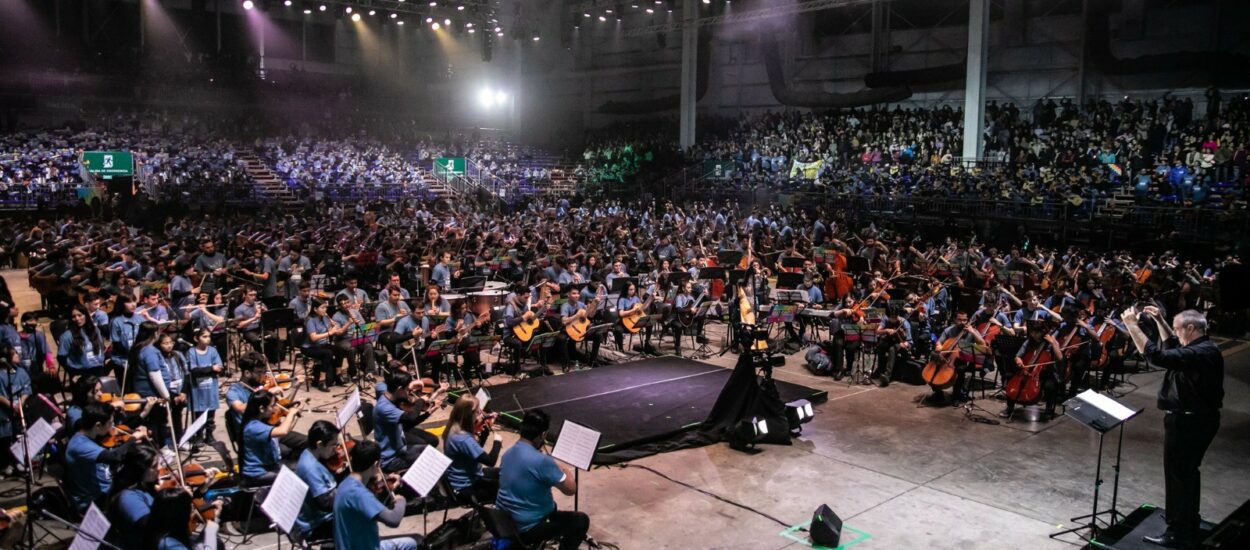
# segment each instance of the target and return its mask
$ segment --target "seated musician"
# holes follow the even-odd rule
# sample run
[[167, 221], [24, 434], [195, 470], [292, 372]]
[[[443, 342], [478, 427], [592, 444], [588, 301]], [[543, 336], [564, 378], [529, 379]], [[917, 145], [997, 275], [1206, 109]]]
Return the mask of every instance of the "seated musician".
[[467, 502], [470, 495], [477, 503], [489, 503], [494, 501], [499, 486], [498, 471], [495, 467], [500, 454], [502, 439], [498, 433], [494, 433], [490, 452], [484, 451], [482, 446], [492, 435], [492, 429], [484, 426], [480, 433], [475, 434], [476, 427], [486, 418], [476, 398], [467, 394], [460, 397], [453, 407], [445, 426], [442, 437], [444, 453], [451, 461], [446, 478], [460, 501]]
[[967, 385], [967, 374], [975, 365], [961, 358], [958, 349], [960, 344], [971, 342], [984, 346], [988, 345], [983, 337], [969, 322], [969, 317], [966, 311], [956, 311], [951, 325], [945, 328], [938, 338], [939, 343], [950, 342], [952, 352], [956, 357], [954, 363], [956, 375], [952, 391], [955, 403], [970, 401]]
[[858, 356], [863, 343], [857, 338], [847, 342], [845, 324], [856, 324], [862, 321], [863, 314], [861, 310], [856, 307], [856, 301], [852, 295], [848, 294], [841, 300], [841, 306], [834, 309], [830, 317], [830, 325], [832, 333], [828, 353], [831, 364], [832, 375], [835, 380], [840, 380], [850, 372]]
[[379, 291], [378, 298], [379, 303], [385, 301], [389, 298], [391, 290], [399, 290], [401, 300], [407, 300], [411, 298], [409, 291], [403, 287], [401, 277], [399, 273], [391, 273], [388, 278], [388, 283]]
[[379, 330], [378, 341], [389, 352], [392, 357], [398, 357], [397, 344], [403, 339], [395, 329], [397, 322], [411, 313], [411, 308], [403, 299], [401, 292], [402, 288], [388, 286], [385, 290], [387, 297], [380, 301], [374, 313], [374, 319]]
[[[617, 304], [618, 315], [622, 318], [641, 314], [645, 315], [649, 305], [650, 299], [645, 302], [639, 297], [637, 287], [634, 283], [630, 282], [625, 287], [618, 299]], [[642, 348], [645, 352], [658, 355], [658, 353], [651, 344], [651, 325], [642, 328], [643, 336]], [[624, 351], [624, 340], [622, 327], [616, 327], [614, 334], [618, 350]]]
[[302, 348], [302, 353], [317, 363], [311, 383], [324, 393], [329, 391], [328, 386], [334, 386], [340, 383], [337, 377], [337, 368], [350, 354], [350, 347], [347, 351], [335, 344], [349, 327], [336, 323], [328, 314], [328, 304], [324, 301], [314, 298], [310, 303], [310, 313], [304, 323], [305, 329], [305, 338]]
[[881, 387], [887, 387], [893, 378], [896, 362], [905, 359], [907, 352], [912, 347], [912, 333], [910, 324], [902, 315], [901, 308], [892, 306], [887, 308], [887, 315], [875, 330], [877, 338], [877, 366], [871, 377]]
[[1074, 304], [1070, 304], [1061, 311], [1062, 322], [1052, 335], [1058, 341], [1065, 360], [1065, 371], [1070, 377], [1066, 398], [1074, 396], [1080, 391], [1090, 386], [1086, 379], [1092, 360], [1100, 354], [1099, 343], [1094, 336], [1095, 331], [1088, 321], [1088, 312]]
[[97, 326], [91, 321], [85, 308], [77, 304], [71, 311], [68, 328], [58, 337], [58, 357], [65, 363], [67, 374], [70, 378], [89, 375], [98, 376], [105, 374], [104, 361], [105, 342]]
[[191, 263], [184, 261], [176, 262], [172, 265], [174, 274], [170, 282], [169, 290], [170, 294], [170, 302], [174, 309], [175, 317], [182, 317], [185, 312], [184, 307], [192, 303], [199, 290], [193, 286], [190, 278], [194, 273]]
[[[1099, 379], [1097, 389], [1101, 390], [1110, 389], [1110, 377], [1116, 373], [1123, 372], [1128, 345], [1130, 341], [1127, 329], [1122, 321], [1109, 313], [1108, 309], [1097, 309], [1093, 320], [1094, 328], [1094, 337], [1103, 343], [1106, 355], [1106, 363], [1101, 366], [1102, 370]], [[1107, 331], [1113, 331], [1110, 335], [1106, 334]]]
[[110, 321], [108, 313], [103, 310], [103, 300], [99, 294], [95, 292], [88, 292], [83, 298], [82, 302], [85, 304], [88, 317], [96, 326], [102, 335], [108, 334]]
[[[461, 343], [456, 347], [462, 360], [460, 376], [467, 384], [476, 374], [481, 363], [480, 350], [468, 351], [465, 347], [463, 340], [475, 331], [489, 323], [489, 314], [479, 320], [470, 310], [468, 300], [460, 300], [452, 307], [452, 311], [441, 328], [441, 338], [461, 340]], [[436, 373], [436, 380], [440, 374], [440, 365], [436, 365], [432, 370]], [[454, 356], [451, 363], [448, 367], [454, 369], [455, 365]]]
[[[1048, 349], [1053, 359], [1052, 363], [1037, 367], [1042, 369], [1040, 376], [1042, 396], [1046, 403], [1044, 419], [1053, 418], [1062, 385], [1063, 370], [1062, 365], [1063, 355], [1058, 341], [1047, 331], [1047, 321], [1038, 320], [1029, 322], [1026, 328], [1027, 338], [1015, 357], [1016, 376], [1021, 374], [1020, 370], [1025, 366], [1025, 357], [1035, 357], [1040, 350]], [[1013, 400], [1007, 398], [1007, 406], [999, 416], [1003, 418], [1009, 418], [1013, 415], [1016, 404]]]
[[[406, 345], [420, 358], [420, 353], [424, 348], [424, 342], [429, 332], [429, 322], [425, 314], [425, 309], [421, 304], [409, 310], [408, 315], [402, 317], [396, 321], [394, 328], [394, 343], [397, 348], [404, 345], [410, 341], [414, 343]], [[406, 359], [408, 352], [393, 354], [393, 358]]]
[[446, 316], [451, 314], [451, 305], [449, 301], [441, 296], [441, 292], [438, 286], [431, 286], [426, 288], [425, 298], [426, 314], [433, 316], [437, 315]]
[[135, 428], [128, 442], [109, 448], [104, 447], [99, 443], [114, 432], [113, 411], [109, 404], [91, 403], [85, 406], [76, 431], [70, 439], [65, 449], [65, 482], [68, 495], [76, 510], [83, 514], [92, 503], [103, 506], [102, 499], [110, 489], [113, 478], [112, 467], [120, 464], [130, 449], [148, 438], [146, 428], [142, 427]]
[[306, 320], [311, 311], [311, 303], [312, 299], [311, 284], [307, 281], [301, 281], [297, 286], [295, 297], [289, 301], [288, 306], [293, 312], [296, 317], [297, 321], [301, 323]]
[[148, 446], [132, 446], [127, 452], [108, 492], [107, 505], [104, 510], [112, 525], [109, 532], [108, 541], [122, 548], [140, 548], [152, 509], [158, 480], [159, 460], [156, 449]]
[[[378, 398], [373, 409], [374, 435], [381, 449], [382, 467], [387, 472], [398, 472], [409, 468], [427, 445], [438, 445], [437, 437], [419, 428], [419, 424], [430, 417], [435, 399], [428, 400], [417, 397], [421, 392], [421, 383], [405, 371], [387, 373], [385, 390]], [[410, 444], [408, 436], [410, 432], [420, 439], [421, 444]]]
[[34, 378], [43, 373], [50, 373], [55, 375], [55, 365], [47, 337], [43, 331], [39, 330], [37, 313], [28, 311], [21, 314], [18, 333], [19, 345], [19, 366], [27, 371], [27, 374]]
[[[503, 368], [510, 374], [516, 374], [520, 369], [520, 365], [527, 347], [528, 341], [523, 342], [516, 334], [514, 330], [518, 325], [532, 321], [546, 310], [547, 302], [540, 301], [535, 303], [534, 309], [529, 307], [531, 293], [517, 291], [509, 295], [504, 311], [504, 332], [503, 343], [513, 350], [510, 363]], [[549, 331], [541, 325], [534, 330], [534, 334], [539, 334]], [[539, 349], [537, 360], [542, 361], [544, 356]], [[544, 369], [549, 374], [550, 370]]]
[[[145, 542], [143, 548], [155, 548], [159, 550], [214, 550], [222, 546], [218, 539], [219, 525], [216, 519], [206, 520], [198, 536], [193, 536], [190, 530], [194, 502], [191, 494], [181, 488], [170, 488], [158, 492], [154, 501], [150, 518], [148, 522], [152, 528], [144, 533]], [[213, 503], [214, 518], [220, 517], [224, 501], [218, 500]]]
[[347, 472], [332, 472], [326, 464], [337, 458], [341, 458], [345, 469], [347, 466], [346, 455], [340, 442], [339, 431], [331, 421], [318, 420], [308, 429], [308, 446], [300, 454], [295, 470], [296, 475], [308, 486], [308, 491], [291, 533], [292, 537], [295, 542], [324, 540], [333, 536], [333, 506], [338, 477]]
[[161, 324], [169, 322], [174, 319], [173, 313], [161, 303], [161, 297], [158, 291], [149, 289], [143, 292], [140, 306], [135, 312], [146, 321], [151, 321]]
[[[241, 431], [243, 424], [243, 416], [253, 393], [265, 386], [265, 376], [269, 371], [265, 358], [256, 352], [250, 352], [238, 359], [237, 363], [240, 370], [240, 379], [229, 387], [226, 393], [227, 412], [226, 410], [227, 430], [234, 442], [242, 442]], [[292, 456], [306, 445], [306, 436], [292, 432], [280, 438], [279, 444], [284, 457]], [[303, 382], [302, 376], [295, 376], [290, 386], [284, 390], [271, 389], [278, 394], [278, 399], [286, 401], [293, 400]]]
[[[240, 471], [245, 486], [260, 486], [270, 484], [276, 479], [283, 455], [278, 440], [292, 432], [294, 424], [300, 415], [302, 403], [296, 402], [287, 407], [280, 405], [274, 395], [262, 389], [252, 393], [243, 414], [240, 447]], [[275, 424], [271, 422], [276, 413], [280, 413], [283, 407], [287, 412]]]
[[[174, 396], [183, 397], [178, 389], [172, 386], [175, 376], [168, 358], [157, 344], [161, 337], [157, 323], [146, 321], [140, 325], [127, 361], [130, 367], [127, 371], [129, 379], [125, 381], [125, 387], [136, 393], [142, 398], [156, 398], [169, 405]], [[158, 442], [164, 444], [174, 437], [169, 431], [167, 424], [168, 405], [156, 409], [147, 418], [146, 424]], [[178, 385], [182, 382], [181, 376], [177, 376]], [[172, 351], [172, 340], [168, 348]]]
[[341, 292], [336, 299], [338, 311], [332, 316], [333, 321], [339, 325], [349, 329], [339, 334], [334, 344], [340, 353], [347, 357], [349, 378], [356, 379], [358, 372], [358, 365], [363, 368], [363, 372], [367, 374], [376, 374], [376, 357], [372, 344], [366, 340], [359, 341], [354, 345], [353, 339], [361, 336], [359, 327], [363, 327], [367, 323], [359, 308], [359, 303], [353, 301], [346, 295]]
[[263, 304], [258, 301], [258, 291], [255, 287], [247, 286], [243, 292], [243, 302], [234, 308], [233, 317], [236, 321], [236, 327], [240, 336], [257, 352], [264, 353], [262, 342], [261, 323], [261, 316], [264, 310]]
[[337, 304], [340, 298], [346, 297], [352, 303], [357, 307], [369, 302], [368, 294], [363, 289], [359, 288], [359, 278], [354, 274], [349, 274], [344, 276], [343, 281], [345, 287], [337, 292], [335, 296], [335, 303]]
[[365, 440], [355, 445], [350, 454], [351, 474], [338, 484], [333, 501], [334, 537], [334, 548], [345, 550], [415, 550], [419, 547], [415, 539], [408, 537], [398, 537], [381, 541], [377, 524], [381, 522], [390, 528], [398, 527], [402, 521], [407, 503], [403, 495], [395, 494], [393, 504], [389, 507], [385, 506], [370, 488], [376, 483], [390, 484], [390, 479], [376, 479], [385, 476], [380, 459], [380, 444]]
[[1031, 290], [1025, 292], [1023, 302], [1020, 308], [1016, 313], [1012, 325], [1016, 331], [1023, 331], [1029, 321], [1045, 320], [1049, 319], [1058, 322], [1062, 321], [1061, 316], [1043, 306], [1041, 302], [1040, 295], [1035, 291]]
[[[687, 279], [682, 285], [680, 290], [674, 298], [673, 307], [678, 316], [672, 324], [677, 356], [681, 355], [681, 337], [688, 327], [695, 336], [697, 342], [706, 344], [707, 340], [703, 333], [705, 320], [702, 316], [694, 317], [699, 304], [694, 294], [694, 281]], [[689, 327], [684, 323], [689, 322]]]
[[[987, 306], [980, 306], [970, 317], [970, 322], [984, 336], [989, 333], [993, 326], [998, 326], [1002, 334], [1014, 337], [1017, 333], [1010, 318], [995, 303]], [[996, 341], [992, 343], [993, 361], [993, 368], [1000, 369], [1004, 379], [1009, 375], [1014, 365], [1014, 355], [1019, 350], [1000, 345]]]
[[[808, 302], [802, 307], [806, 308], [819, 309], [823, 307], [824, 301], [824, 295], [821, 286], [816, 284], [813, 275], [804, 275], [803, 281], [797, 288], [805, 293]], [[786, 330], [791, 336], [791, 340], [801, 340], [801, 335], [812, 322], [807, 316], [798, 316], [798, 333], [793, 333], [792, 323], [786, 323]]]
[[534, 544], [555, 538], [560, 540], [559, 550], [576, 550], [586, 538], [589, 527], [589, 518], [585, 513], [557, 510], [551, 492], [552, 487], [567, 495], [573, 495], [577, 488], [573, 468], [558, 462], [543, 451], [550, 422], [549, 416], [539, 408], [526, 413], [519, 430], [520, 440], [502, 456], [499, 477], [500, 486], [496, 502], [498, 508], [511, 514], [523, 544]]
[[[602, 334], [584, 337], [591, 342], [591, 353], [587, 355], [578, 350], [578, 343], [563, 330], [557, 338], [561, 341], [565, 364], [580, 363], [591, 367], [597, 359], [602, 339]], [[560, 307], [561, 324], [566, 329], [575, 323], [589, 320], [595, 314], [595, 310], [580, 300], [580, 290], [576, 287], [569, 287], [566, 293], [567, 302]], [[598, 301], [591, 303], [597, 308]]]

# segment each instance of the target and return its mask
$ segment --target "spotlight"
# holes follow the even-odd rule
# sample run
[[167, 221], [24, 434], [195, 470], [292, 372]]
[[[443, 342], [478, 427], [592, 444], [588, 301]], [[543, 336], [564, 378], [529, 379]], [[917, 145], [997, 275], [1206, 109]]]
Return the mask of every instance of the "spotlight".
[[499, 26], [497, 26], [493, 28], [494, 31], [498, 33], [499, 32], [501, 32], [502, 28]]
[[435, 1], [430, 1], [429, 4], [430, 7], [435, 7], [437, 6], [437, 2]]
[[801, 432], [801, 425], [810, 422], [814, 416], [814, 413], [811, 402], [805, 399], [801, 399], [786, 404], [786, 414], [791, 432]]
[[605, 14], [606, 13], [610, 14], [613, 13], [613, 9], [609, 8], [605, 10]]
[[433, 18], [431, 17], [427, 17], [425, 21], [427, 23], [433, 23]]
[[456, 11], [462, 11], [466, 8], [462, 5], [458, 5], [456, 9], [458, 10]]
[[451, 23], [451, 21], [448, 17], [448, 19], [444, 19], [443, 24], [445, 26], [450, 27]]
[[351, 6], [347, 6], [345, 9], [345, 13], [350, 14], [353, 12], [353, 8]]
[[397, 25], [402, 26], [404, 25], [404, 21], [403, 20], [399, 20], [397, 23]]
[[539, 31], [535, 30], [532, 34], [532, 40], [536, 42], [541, 40], [539, 39], [541, 39]]
[[252, 10], [255, 6], [253, 0], [244, 0], [242, 4], [242, 7], [246, 10]]
[[710, 4], [711, 0], [703, 0], [703, 4]]
[[324, 12], [327, 10], [327, 6], [323, 4], [319, 6], [319, 11]]
[[606, 17], [602, 15], [601, 15], [597, 17], [600, 22], [604, 22], [606, 21]]
[[470, 28], [469, 28], [467, 32], [470, 34], [474, 34], [476, 31], [476, 29]]
[[494, 102], [494, 95], [489, 88], [483, 88], [478, 95], [479, 103], [484, 107], [488, 108], [492, 106]]
[[390, 16], [391, 19], [394, 19], [398, 17], [398, 14], [396, 13], [391, 13]]
[[755, 448], [755, 444], [763, 440], [770, 433], [766, 420], [754, 416], [750, 419], [744, 419], [735, 424], [728, 436], [730, 448], [751, 454], [756, 454], [762, 450]]
[[372, 16], [376, 15], [376, 10], [370, 10], [368, 13], [368, 15]]
[[583, 12], [584, 18], [590, 18], [591, 16], [592, 15], [587, 12]]
[[313, 10], [306, 8], [303, 11], [304, 14], [307, 15], [311, 14]]
[[284, 6], [287, 7], [291, 7], [293, 3], [292, 0], [284, 0]]
[[498, 37], [503, 37], [504, 35], [504, 33], [502, 32], [497, 32], [496, 35]]
[[361, 15], [358, 13], [353, 13], [351, 16], [351, 20], [354, 22], [359, 22], [361, 19]]
[[654, 14], [654, 10], [652, 8], [648, 7], [645, 11], [649, 14]]
[[435, 31], [439, 30], [441, 26], [439, 22], [433, 22], [431, 26], [432, 30], [436, 30]]
[[503, 104], [507, 99], [507, 95], [502, 91], [497, 91], [494, 96], [495, 103], [499, 104]]

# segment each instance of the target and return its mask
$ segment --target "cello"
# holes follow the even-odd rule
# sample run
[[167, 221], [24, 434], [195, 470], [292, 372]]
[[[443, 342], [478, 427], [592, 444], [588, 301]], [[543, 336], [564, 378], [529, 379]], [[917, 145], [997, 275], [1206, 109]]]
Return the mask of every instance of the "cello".
[[1041, 376], [1046, 367], [1055, 363], [1056, 359], [1048, 341], [1041, 341], [1036, 349], [1025, 353], [1021, 360], [1022, 364], [1022, 369], [1010, 379], [1005, 387], [1004, 393], [1008, 400], [1023, 405], [1031, 405], [1037, 403], [1042, 393], [1042, 387]]
[[939, 342], [937, 348], [922, 370], [922, 379], [934, 389], [940, 391], [953, 385], [956, 373], [955, 364], [959, 354], [958, 344], [959, 336], [953, 336]]

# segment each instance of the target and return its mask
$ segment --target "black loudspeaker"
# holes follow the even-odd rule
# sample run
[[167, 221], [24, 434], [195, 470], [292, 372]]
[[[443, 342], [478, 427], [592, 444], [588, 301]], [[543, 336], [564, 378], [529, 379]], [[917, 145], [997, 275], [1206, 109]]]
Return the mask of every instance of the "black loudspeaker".
[[841, 519], [826, 505], [822, 504], [814, 513], [809, 529], [809, 533], [813, 544], [834, 549], [839, 546], [843, 523]]
[[1241, 284], [1245, 281], [1250, 280], [1250, 266], [1238, 264], [1224, 266], [1219, 272], [1220, 290], [1220, 307], [1226, 311], [1234, 311], [1250, 308], [1250, 285]]

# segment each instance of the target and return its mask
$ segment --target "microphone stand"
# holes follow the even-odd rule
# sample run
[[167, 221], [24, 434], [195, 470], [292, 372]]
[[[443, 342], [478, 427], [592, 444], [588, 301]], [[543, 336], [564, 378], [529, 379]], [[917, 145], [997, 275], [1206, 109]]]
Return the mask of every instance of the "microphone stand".
[[[34, 470], [28, 434], [23, 406], [19, 405], [17, 409], [23, 444], [23, 460], [26, 470], [24, 480], [25, 502], [29, 504], [33, 502], [33, 480]], [[27, 548], [35, 549], [33, 514], [25, 524], [22, 538], [27, 542]], [[13, 367], [9, 366], [12, 372]]]

